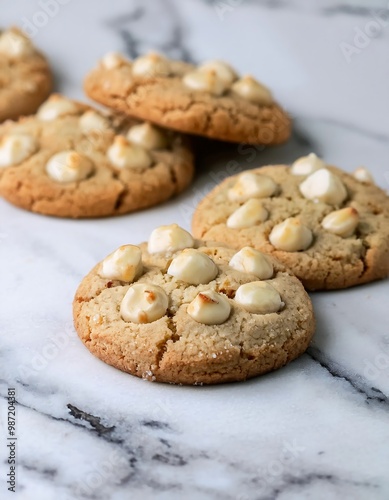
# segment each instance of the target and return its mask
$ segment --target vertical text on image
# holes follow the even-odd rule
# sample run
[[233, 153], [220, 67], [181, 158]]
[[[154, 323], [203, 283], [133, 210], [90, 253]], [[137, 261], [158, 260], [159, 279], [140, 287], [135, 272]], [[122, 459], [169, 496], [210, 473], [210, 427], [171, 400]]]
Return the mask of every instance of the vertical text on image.
[[6, 477], [7, 490], [16, 493], [16, 466], [17, 462], [16, 458], [17, 454], [16, 443], [17, 445], [16, 428], [16, 389], [12, 387], [8, 388], [7, 401], [7, 437], [6, 435], [7, 461], [8, 469]]

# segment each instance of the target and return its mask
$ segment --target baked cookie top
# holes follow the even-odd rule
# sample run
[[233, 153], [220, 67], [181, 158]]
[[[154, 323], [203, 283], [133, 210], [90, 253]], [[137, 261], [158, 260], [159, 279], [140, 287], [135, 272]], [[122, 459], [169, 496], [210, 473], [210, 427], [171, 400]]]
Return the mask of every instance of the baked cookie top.
[[18, 28], [11, 28], [0, 32], [0, 122], [9, 119], [15, 119], [22, 115], [27, 115], [35, 112], [39, 106], [48, 96], [52, 87], [52, 75], [47, 61], [43, 55], [36, 50], [29, 38], [24, 35]]
[[241, 380], [279, 368], [306, 351], [314, 330], [314, 318], [311, 302], [299, 280], [277, 260], [251, 248], [244, 248], [238, 252], [216, 243], [194, 240], [188, 232], [174, 224], [154, 229], [148, 242], [138, 246], [126, 245], [119, 248], [100, 263], [83, 279], [76, 293], [73, 305], [75, 327], [81, 339], [90, 351], [105, 362], [139, 377], [154, 381], [188, 384], [216, 383]]
[[0, 195], [15, 205], [39, 213], [65, 217], [95, 217], [126, 213], [160, 203], [180, 192], [190, 183], [193, 175], [193, 160], [187, 140], [178, 134], [161, 129], [148, 123], [125, 119], [114, 115], [106, 115], [85, 105], [56, 94], [51, 96], [39, 109], [35, 116], [20, 119], [17, 123], [7, 122], [0, 127]]
[[224, 62], [215, 60], [196, 66], [184, 62], [171, 60], [154, 52], [131, 61], [117, 53], [109, 53], [101, 60], [96, 68], [89, 73], [85, 80], [85, 91], [93, 99], [128, 115], [153, 122], [162, 126], [184, 132], [227, 141], [260, 144], [276, 144], [286, 141], [290, 134], [291, 126], [289, 117], [273, 99], [270, 91], [262, 84], [249, 75], [240, 77], [230, 65]]
[[314, 154], [295, 160], [291, 167], [283, 165], [262, 167], [228, 178], [207, 195], [198, 205], [193, 218], [193, 232], [196, 237], [208, 240], [218, 240], [235, 248], [240, 248], [248, 245], [272, 255], [288, 266], [302, 281], [308, 289], [331, 289], [344, 288], [386, 277], [389, 273], [389, 199], [385, 192], [374, 184], [367, 170], [359, 168], [353, 176], [326, 164]]

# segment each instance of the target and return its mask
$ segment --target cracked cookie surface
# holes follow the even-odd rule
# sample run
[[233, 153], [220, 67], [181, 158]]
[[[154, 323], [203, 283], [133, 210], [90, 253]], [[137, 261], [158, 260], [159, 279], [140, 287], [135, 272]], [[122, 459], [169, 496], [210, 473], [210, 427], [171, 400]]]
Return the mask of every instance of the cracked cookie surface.
[[[98, 102], [131, 116], [152, 122], [178, 131], [226, 141], [259, 144], [278, 144], [287, 140], [291, 131], [291, 124], [288, 115], [278, 104], [268, 97], [269, 91], [263, 87], [265, 94], [251, 100], [232, 90], [233, 82], [247, 79], [251, 82], [255, 80], [248, 76], [239, 80], [234, 70], [224, 63], [217, 61], [217, 65], [224, 64], [232, 74], [231, 82], [214, 81], [215, 73], [211, 68], [207, 74], [212, 81], [202, 80], [197, 86], [198, 67], [183, 62], [169, 60], [161, 56], [153, 55], [145, 56], [134, 61], [130, 61], [119, 55], [110, 55], [109, 59], [103, 59], [98, 66], [87, 75], [84, 85], [87, 95]], [[138, 71], [139, 59], [143, 62], [149, 57], [158, 57], [155, 72], [152, 66], [148, 66], [143, 73]], [[195, 74], [195, 79], [190, 88], [184, 83], [186, 75]], [[162, 70], [158, 65], [164, 65]]]
[[[7, 121], [0, 128], [0, 195], [16, 206], [38, 213], [62, 217], [78, 218], [107, 216], [127, 213], [161, 203], [182, 191], [190, 184], [193, 176], [193, 159], [189, 144], [185, 138], [169, 131], [160, 131], [146, 124], [112, 115], [105, 115], [87, 106], [54, 94], [45, 102], [34, 116], [23, 118], [16, 122]], [[146, 131], [147, 140], [154, 140], [155, 144], [151, 149], [135, 144], [127, 138], [138, 126], [149, 127]], [[164, 139], [159, 145], [154, 136]], [[136, 135], [139, 139], [139, 130]]]
[[[239, 175], [228, 178], [208, 194], [199, 204], [194, 214], [192, 226], [194, 235], [205, 240], [219, 240], [235, 249], [248, 245], [274, 256], [290, 268], [308, 289], [340, 289], [387, 277], [389, 273], [389, 199], [386, 193], [371, 182], [362, 182], [338, 168], [324, 165], [325, 175], [312, 170], [311, 175], [293, 175], [290, 166], [280, 165], [263, 167], [249, 171], [255, 175], [265, 176], [273, 180], [276, 186], [275, 192], [264, 196], [255, 193], [244, 200], [237, 195], [236, 187]], [[302, 232], [299, 237], [305, 248], [292, 251], [281, 244], [277, 246], [294, 226], [289, 223], [288, 228], [281, 225], [288, 220], [302, 225], [309, 235], [304, 243]], [[245, 219], [240, 228], [231, 216], [250, 199], [255, 199], [257, 218], [247, 208]], [[345, 227], [345, 220], [340, 220], [345, 214], [352, 234], [336, 234], [340, 227]], [[259, 218], [259, 207], [265, 211], [265, 217]], [[332, 221], [338, 217], [338, 226]], [[231, 189], [236, 191], [235, 196], [231, 195]], [[294, 240], [290, 232], [288, 238]], [[340, 198], [335, 201], [334, 194]], [[325, 202], [323, 193], [328, 197]]]
[[[79, 336], [87, 348], [96, 356], [105, 362], [129, 373], [148, 380], [184, 384], [208, 384], [244, 380], [279, 368], [297, 357], [305, 351], [312, 337], [315, 325], [311, 302], [299, 280], [274, 258], [268, 258], [273, 268], [272, 276], [261, 283], [265, 283], [281, 297], [282, 305], [280, 311], [255, 315], [237, 302], [237, 291], [241, 285], [258, 281], [257, 275], [235, 270], [229, 264], [236, 251], [215, 243], [196, 241], [192, 245], [212, 260], [217, 265], [217, 275], [207, 283], [192, 285], [168, 273], [172, 259], [181, 254], [182, 250], [167, 253], [149, 254], [146, 243], [141, 245], [143, 268], [141, 275], [132, 283], [101, 277], [102, 263], [98, 264], [82, 281], [76, 293], [73, 304], [74, 323]], [[158, 319], [148, 323], [138, 323], [124, 320], [121, 314], [122, 301], [130, 289], [139, 284], [159, 287], [168, 298], [168, 304], [165, 314]], [[194, 319], [189, 313], [190, 305], [196, 298], [213, 292], [222, 295], [224, 302], [228, 301], [230, 309], [229, 317], [220, 324], [205, 324]]]
[[36, 50], [29, 39], [18, 28], [11, 28], [0, 32], [0, 122], [9, 119], [15, 119], [23, 115], [28, 115], [35, 112], [39, 106], [48, 96], [52, 87], [52, 74], [46, 58]]

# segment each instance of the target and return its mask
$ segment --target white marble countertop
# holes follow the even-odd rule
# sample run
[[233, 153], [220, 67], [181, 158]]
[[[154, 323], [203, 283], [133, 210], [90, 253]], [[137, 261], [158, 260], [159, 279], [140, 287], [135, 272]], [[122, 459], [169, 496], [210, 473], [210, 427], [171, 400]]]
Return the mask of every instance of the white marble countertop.
[[290, 143], [263, 151], [216, 144], [200, 153], [197, 179], [184, 195], [157, 208], [122, 217], [88, 221], [59, 220], [22, 211], [0, 200], [0, 393], [6, 397], [8, 387], [16, 387], [17, 411], [17, 493], [6, 492], [6, 402], [0, 399], [0, 498], [31, 500], [105, 499], [218, 500], [387, 500], [389, 496], [389, 349], [388, 280], [344, 291], [311, 294], [319, 323], [313, 343], [306, 354], [282, 370], [244, 383], [210, 387], [180, 387], [146, 382], [111, 368], [93, 357], [78, 339], [72, 326], [71, 301], [80, 279], [100, 259], [121, 244], [144, 241], [155, 226], [175, 221], [188, 228], [192, 211], [198, 200], [224, 175], [227, 162], [234, 159], [245, 169], [269, 163], [289, 162], [312, 150], [349, 171], [362, 164], [370, 167], [379, 186], [389, 188], [389, 117], [388, 78], [389, 9], [387, 1], [219, 0], [112, 0], [106, 3], [89, 0], [9, 0], [0, 6], [2, 24], [19, 23], [33, 34], [35, 42], [49, 55], [57, 75], [57, 89], [71, 96], [82, 98], [82, 78], [104, 52], [121, 49], [131, 56], [155, 47], [171, 56], [198, 61], [214, 57], [229, 60], [242, 72], [249, 72], [268, 84], [296, 121]]

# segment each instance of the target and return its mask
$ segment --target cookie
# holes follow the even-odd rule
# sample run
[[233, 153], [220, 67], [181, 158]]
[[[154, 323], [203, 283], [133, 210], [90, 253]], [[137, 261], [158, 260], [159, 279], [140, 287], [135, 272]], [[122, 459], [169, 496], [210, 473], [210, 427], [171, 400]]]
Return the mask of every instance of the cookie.
[[290, 268], [308, 289], [341, 289], [387, 277], [389, 273], [389, 199], [384, 191], [372, 183], [370, 174], [364, 169], [358, 169], [353, 176], [327, 164], [313, 154], [295, 161], [291, 167], [284, 165], [262, 167], [228, 178], [207, 195], [197, 207], [193, 219], [193, 233], [198, 238], [221, 241], [237, 249], [248, 245], [274, 256]]
[[0, 32], [0, 122], [9, 119], [15, 119], [20, 116], [34, 113], [42, 102], [47, 98], [51, 91], [52, 85], [52, 75], [47, 61], [43, 55], [36, 50], [29, 38], [16, 28], [11, 28]]
[[103, 114], [89, 107], [59, 95], [52, 95], [39, 109], [36, 115], [20, 119], [17, 123], [7, 122], [0, 127], [0, 195], [16, 206], [32, 211], [55, 216], [77, 218], [106, 216], [127, 213], [161, 203], [185, 189], [193, 178], [193, 159], [187, 139], [176, 133], [160, 129], [153, 125]]
[[300, 281], [279, 261], [250, 248], [245, 248], [238, 252], [217, 243], [195, 241], [188, 232], [174, 224], [155, 228], [147, 244], [122, 246], [97, 265], [82, 281], [74, 297], [73, 310], [75, 327], [83, 343], [94, 355], [110, 365], [147, 380], [183, 384], [210, 384], [243, 380], [280, 368], [303, 353], [311, 340], [315, 325], [311, 302]]
[[154, 53], [130, 61], [117, 53], [109, 53], [101, 60], [97, 68], [88, 74], [85, 81], [85, 91], [93, 99], [130, 116], [149, 121], [178, 131], [226, 141], [257, 144], [278, 144], [287, 140], [291, 131], [290, 118], [273, 99], [270, 90], [250, 76], [240, 77], [231, 66], [221, 61], [209, 61], [199, 66], [169, 59]]

